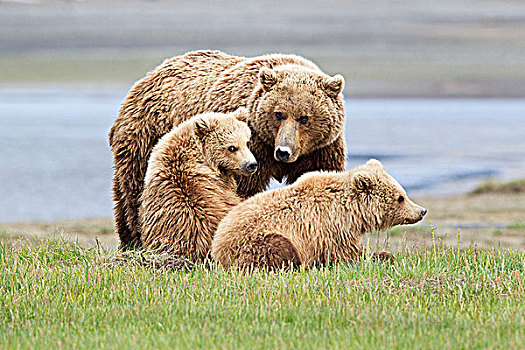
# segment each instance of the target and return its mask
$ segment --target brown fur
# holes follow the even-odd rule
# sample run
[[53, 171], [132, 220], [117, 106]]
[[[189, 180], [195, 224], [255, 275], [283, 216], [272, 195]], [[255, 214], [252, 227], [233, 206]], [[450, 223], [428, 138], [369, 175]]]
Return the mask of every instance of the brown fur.
[[[249, 128], [244, 122], [238, 120], [245, 120], [247, 113], [243, 108], [236, 112], [227, 115], [212, 113], [197, 116], [180, 125], [161, 139], [152, 152], [147, 169], [139, 214], [143, 245], [151, 249], [168, 251], [201, 261], [208, 256], [212, 239], [218, 224], [231, 208], [241, 201], [236, 192], [237, 186], [233, 174], [249, 174], [246, 165], [256, 160], [247, 147], [251, 132]], [[228, 149], [231, 145], [238, 149], [233, 152]]]
[[[292, 183], [305, 172], [316, 170], [344, 170], [346, 155], [343, 132], [345, 114], [342, 94], [343, 80], [341, 76], [329, 77], [311, 62], [298, 56], [277, 54], [250, 58], [231, 56], [218, 51], [198, 51], [175, 57], [167, 60], [132, 87], [109, 134], [109, 138], [114, 157], [115, 173], [113, 182], [116, 228], [122, 247], [132, 247], [140, 245], [140, 233], [137, 222], [137, 215], [148, 158], [153, 147], [163, 135], [192, 116], [204, 112], [229, 112], [245, 106], [249, 112], [248, 124], [252, 132], [252, 144], [250, 148], [260, 165], [256, 176], [238, 179], [238, 193], [243, 197], [249, 197], [267, 188], [271, 177]], [[287, 146], [292, 153], [287, 162], [276, 161], [275, 149], [280, 146]], [[299, 119], [305, 116], [309, 118], [306, 125], [300, 124]], [[276, 121], [275, 112], [282, 112], [282, 121]]]
[[[354, 260], [363, 253], [359, 242], [361, 235], [373, 230], [381, 230], [400, 224], [414, 223], [421, 220], [426, 211], [408, 199], [404, 190], [383, 168], [377, 160], [370, 160], [367, 164], [346, 172], [314, 172], [303, 176], [292, 186], [259, 194], [243, 202], [231, 210], [219, 225], [212, 244], [212, 257], [224, 267], [244, 268], [251, 267], [281, 267], [293, 263], [307, 266], [337, 262], [346, 262]], [[281, 241], [288, 241], [290, 246], [279, 247], [273, 243], [278, 236], [282, 237]], [[297, 255], [290, 257], [290, 251], [296, 251]]]

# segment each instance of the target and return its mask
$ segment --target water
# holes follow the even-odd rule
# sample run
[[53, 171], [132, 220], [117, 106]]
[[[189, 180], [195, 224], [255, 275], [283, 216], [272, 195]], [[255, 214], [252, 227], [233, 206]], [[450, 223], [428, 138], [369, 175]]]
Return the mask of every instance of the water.
[[[112, 157], [108, 144], [107, 135], [127, 90], [123, 88], [41, 88], [0, 88], [0, 222], [36, 220], [72, 219], [112, 215], [111, 187]], [[512, 178], [525, 176], [525, 100], [464, 100], [448, 99], [436, 100], [414, 99], [361, 99], [347, 101], [348, 120], [346, 130], [349, 153], [348, 167], [358, 165], [373, 157], [379, 159], [413, 196], [453, 194], [467, 192], [486, 177]]]
[[484, 179], [491, 177], [508, 179], [525, 176], [525, 100], [484, 99], [405, 99], [401, 100], [372, 99], [368, 100], [347, 100], [347, 140], [351, 166], [357, 165], [372, 157], [377, 157], [412, 195], [445, 195], [470, 191]]

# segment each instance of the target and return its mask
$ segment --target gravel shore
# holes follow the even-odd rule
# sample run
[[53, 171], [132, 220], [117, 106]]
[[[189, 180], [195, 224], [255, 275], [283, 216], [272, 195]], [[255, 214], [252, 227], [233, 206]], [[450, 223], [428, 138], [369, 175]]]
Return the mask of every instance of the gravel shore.
[[[366, 246], [368, 241], [373, 250], [389, 249], [394, 253], [404, 249], [427, 249], [432, 246], [431, 224], [434, 230], [434, 238], [436, 243], [454, 247], [458, 245], [458, 230], [460, 230], [460, 243], [463, 248], [473, 244], [481, 248], [502, 247], [525, 249], [525, 193], [491, 193], [476, 195], [465, 195], [434, 198], [415, 198], [415, 202], [425, 207], [429, 211], [422, 223], [410, 226], [399, 226], [386, 233], [372, 233], [361, 239]], [[91, 219], [45, 222], [0, 223], [0, 242], [15, 242], [21, 239], [25, 243], [27, 238], [64, 237], [78, 242], [83, 246], [91, 247], [99, 244], [109, 249], [116, 249], [118, 245], [118, 238], [114, 231], [112, 218], [96, 218]]]

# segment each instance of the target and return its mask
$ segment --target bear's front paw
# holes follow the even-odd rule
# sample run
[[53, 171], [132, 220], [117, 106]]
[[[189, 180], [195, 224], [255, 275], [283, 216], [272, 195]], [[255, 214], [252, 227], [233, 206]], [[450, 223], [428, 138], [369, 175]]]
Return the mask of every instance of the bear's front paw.
[[372, 258], [373, 260], [385, 262], [392, 262], [394, 261], [394, 257], [391, 253], [385, 252], [381, 252], [377, 253], [373, 253]]

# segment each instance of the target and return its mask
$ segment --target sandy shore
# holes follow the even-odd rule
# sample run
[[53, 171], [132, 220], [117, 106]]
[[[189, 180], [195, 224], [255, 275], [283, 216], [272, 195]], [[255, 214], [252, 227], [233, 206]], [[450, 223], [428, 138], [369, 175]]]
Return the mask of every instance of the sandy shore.
[[[432, 246], [432, 233], [430, 227], [431, 222], [434, 229], [435, 242], [439, 244], [444, 243], [448, 246], [456, 247], [458, 243], [458, 230], [460, 230], [460, 243], [462, 247], [474, 244], [481, 248], [502, 247], [525, 248], [525, 193], [493, 194], [467, 195], [438, 198], [423, 198], [414, 200], [428, 209], [429, 213], [423, 222], [413, 226], [402, 226], [392, 229], [388, 233], [370, 234], [362, 240], [365, 244], [369, 242], [372, 249], [385, 249], [390, 248], [394, 253], [406, 248], [424, 249]], [[118, 238], [114, 232], [112, 217], [71, 221], [35, 222], [0, 224], [0, 241], [14, 242], [20, 239], [25, 242], [26, 238], [64, 237], [77, 241], [84, 246], [96, 246], [97, 242], [107, 249], [115, 249], [118, 245]]]
[[492, 1], [477, 2], [448, 0], [427, 2], [412, 0], [400, 2], [368, 1], [285, 1], [169, 1], [35, 1], [3, 0], [0, 4], [0, 81], [5, 84], [65, 83], [114, 83], [130, 85], [165, 58], [196, 49], [219, 49], [236, 55], [255, 55], [273, 52], [297, 53], [314, 60], [329, 74], [342, 73], [347, 79], [345, 94], [352, 97], [443, 97], [447, 96], [470, 97], [525, 97], [525, 3]]

